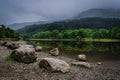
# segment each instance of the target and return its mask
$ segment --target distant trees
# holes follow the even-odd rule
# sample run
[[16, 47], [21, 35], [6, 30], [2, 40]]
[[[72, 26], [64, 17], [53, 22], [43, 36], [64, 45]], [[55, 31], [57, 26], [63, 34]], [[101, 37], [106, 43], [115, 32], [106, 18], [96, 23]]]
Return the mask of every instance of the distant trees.
[[96, 30], [93, 34], [93, 38], [109, 38], [109, 30], [105, 29], [98, 29], [100, 30]]
[[75, 30], [77, 29], [69, 30], [64, 30], [60, 31], [58, 30], [48, 31], [38, 32], [34, 34], [33, 34], [32, 38], [40, 38], [55, 39], [76, 39], [91, 38], [98, 38], [96, 39], [103, 38], [107, 38], [116, 39], [120, 39], [120, 27], [114, 27], [111, 29], [79, 29]]
[[108, 37], [113, 38], [120, 39], [120, 27], [113, 27], [109, 32], [109, 33], [110, 36]]
[[0, 25], [0, 38], [10, 38], [19, 39], [19, 34], [9, 28], [5, 28], [7, 27], [4, 25]]
[[110, 29], [115, 26], [120, 26], [120, 19], [118, 18], [82, 18], [84, 19], [76, 20], [68, 20], [56, 22], [52, 23], [44, 24], [33, 25], [27, 26], [26, 27], [19, 30], [17, 31], [23, 34], [24, 33], [25, 33], [29, 34], [27, 33], [31, 34], [41, 31], [51, 31], [56, 30], [60, 31], [67, 30], [71, 30], [84, 28], [88, 29], [86, 28], [91, 28], [88, 30], [86, 30], [86, 32], [90, 30], [91, 29]]

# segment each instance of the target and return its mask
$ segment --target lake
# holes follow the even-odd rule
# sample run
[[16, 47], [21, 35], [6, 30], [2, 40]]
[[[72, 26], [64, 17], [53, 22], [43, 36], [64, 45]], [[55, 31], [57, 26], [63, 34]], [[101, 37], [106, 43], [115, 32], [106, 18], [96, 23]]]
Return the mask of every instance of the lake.
[[53, 48], [57, 48], [55, 47], [59, 48], [60, 54], [60, 56], [62, 56], [70, 58], [75, 59], [77, 55], [82, 54], [86, 54], [89, 62], [96, 62], [101, 61], [99, 62], [108, 61], [119, 61], [120, 59], [120, 42], [85, 42], [69, 41], [30, 41], [29, 40], [30, 44], [36, 45], [34, 46], [38, 45], [43, 47], [43, 52], [50, 52], [48, 51], [52, 49]]

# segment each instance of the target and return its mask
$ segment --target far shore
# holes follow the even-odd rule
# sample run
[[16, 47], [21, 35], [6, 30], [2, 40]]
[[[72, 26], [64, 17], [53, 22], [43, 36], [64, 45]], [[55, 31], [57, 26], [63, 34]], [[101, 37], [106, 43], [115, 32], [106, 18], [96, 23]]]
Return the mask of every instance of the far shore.
[[86, 38], [82, 39], [27, 39], [27, 41], [78, 41], [91, 42], [120, 42], [120, 40], [118, 39], [97, 39], [89, 38]]

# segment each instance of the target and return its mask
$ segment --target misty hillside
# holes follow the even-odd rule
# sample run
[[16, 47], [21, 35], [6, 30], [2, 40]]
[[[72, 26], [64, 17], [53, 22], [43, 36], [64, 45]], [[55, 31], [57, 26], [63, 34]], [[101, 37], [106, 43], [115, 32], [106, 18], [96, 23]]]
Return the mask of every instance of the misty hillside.
[[81, 13], [74, 17], [75, 18], [79, 18], [77, 19], [83, 18], [92, 17], [96, 17], [109, 18], [120, 18], [120, 9], [108, 9], [110, 8], [106, 9], [99, 9], [95, 8], [97, 9], [90, 9], [86, 11], [81, 12]]
[[95, 17], [97, 18], [87, 18], [76, 20], [68, 20], [59, 22], [49, 23], [51, 24], [34, 25], [28, 26], [24, 28], [18, 30], [18, 32], [23, 34], [24, 33], [34, 33], [40, 31], [47, 31], [48, 30], [49, 31], [56, 30], [56, 29], [60, 31], [62, 30], [71, 29], [76, 29], [85, 28], [100, 29], [100, 28], [109, 29], [116, 26], [120, 26], [120, 19], [110, 18], [99, 18]]
[[14, 30], [17, 30], [29, 25], [38, 24], [44, 24], [52, 22], [53, 21], [38, 21], [36, 22], [28, 22], [20, 23], [16, 23], [8, 25], [8, 27]]
[[[91, 17], [95, 17], [108, 18], [120, 18], [120, 8], [119, 10], [117, 9], [118, 10], [114, 9], [89, 9], [89, 10], [82, 12], [73, 18], [74, 19], [78, 19]], [[35, 24], [45, 24], [50, 23], [55, 21], [39, 21], [37, 22], [29, 22], [21, 23], [17, 23], [9, 25], [7, 26], [10, 27], [12, 29], [17, 30], [23, 28], [23, 27]]]

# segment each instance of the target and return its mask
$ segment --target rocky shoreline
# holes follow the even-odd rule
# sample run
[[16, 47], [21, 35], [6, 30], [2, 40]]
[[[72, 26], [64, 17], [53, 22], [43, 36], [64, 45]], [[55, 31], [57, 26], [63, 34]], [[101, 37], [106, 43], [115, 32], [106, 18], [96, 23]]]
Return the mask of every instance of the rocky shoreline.
[[[33, 63], [27, 64], [23, 63], [19, 63], [15, 61], [6, 61], [5, 58], [11, 51], [11, 50], [5, 47], [1, 46], [0, 47], [0, 80], [119, 80], [120, 78], [120, 67], [119, 69], [120, 65], [120, 61], [110, 62], [102, 62], [101, 66], [100, 64], [99, 66], [97, 62], [92, 62], [89, 64], [93, 67], [89, 68], [78, 66], [71, 65], [71, 62], [75, 61], [75, 60], [68, 58], [67, 58], [63, 56], [53, 56], [50, 54], [43, 52], [36, 52], [37, 56], [37, 61]], [[39, 68], [39, 63], [42, 58], [53, 58], [63, 60], [67, 62], [71, 67], [69, 72], [65, 73], [57, 72], [53, 72], [43, 69]]]

